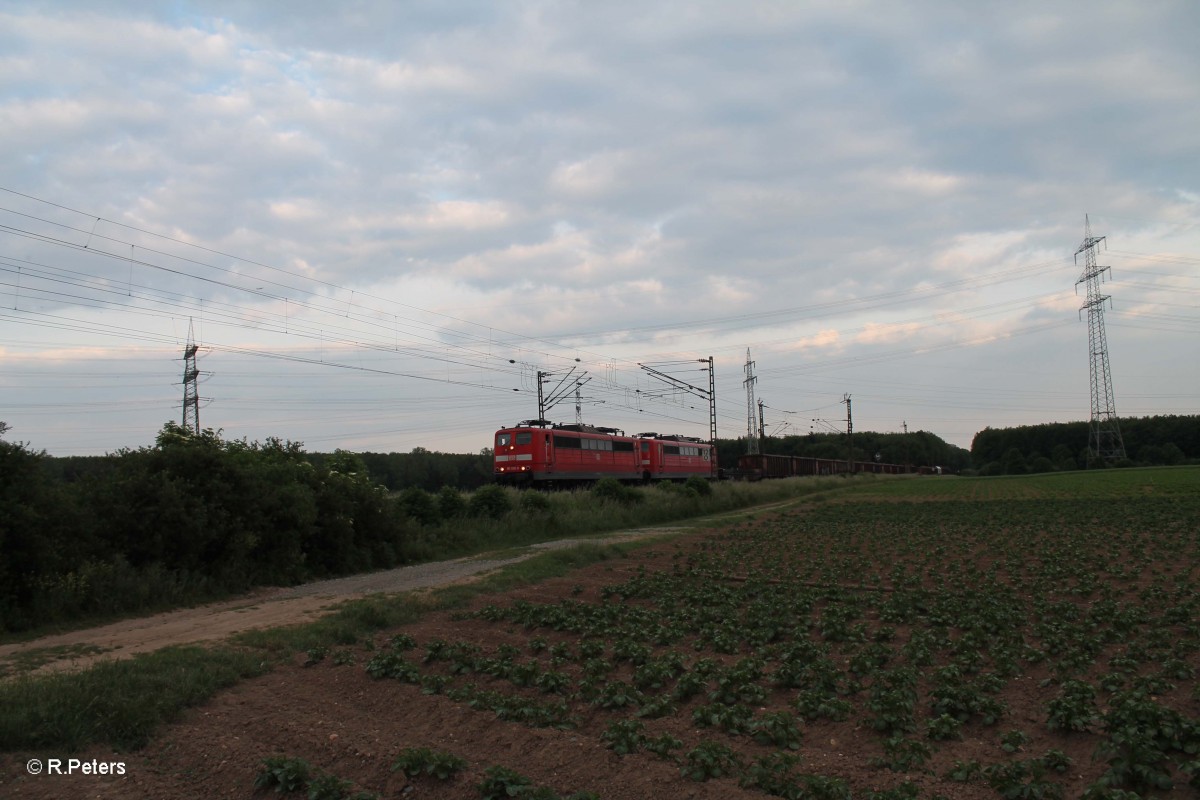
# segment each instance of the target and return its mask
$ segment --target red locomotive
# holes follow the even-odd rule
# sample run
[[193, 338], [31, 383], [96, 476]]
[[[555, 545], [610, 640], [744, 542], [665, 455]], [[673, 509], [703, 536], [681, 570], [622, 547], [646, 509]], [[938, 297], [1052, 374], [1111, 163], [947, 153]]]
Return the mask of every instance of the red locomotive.
[[514, 427], [500, 429], [495, 435], [494, 472], [497, 482], [515, 485], [561, 485], [593, 481], [607, 477], [626, 482], [648, 482], [654, 480], [684, 480], [693, 475], [716, 476], [716, 452], [714, 446], [697, 438], [649, 433], [628, 436], [618, 429], [578, 424], [553, 424], [543, 421], [525, 421]]

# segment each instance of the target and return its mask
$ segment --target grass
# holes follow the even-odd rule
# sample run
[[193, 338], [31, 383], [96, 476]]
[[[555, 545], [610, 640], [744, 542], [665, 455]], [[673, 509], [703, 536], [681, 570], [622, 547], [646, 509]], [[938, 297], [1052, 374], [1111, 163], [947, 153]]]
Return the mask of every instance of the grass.
[[244, 648], [170, 647], [129, 660], [103, 662], [83, 671], [22, 677], [0, 683], [0, 750], [49, 749], [74, 752], [94, 742], [103, 742], [123, 751], [143, 747], [158, 726], [177, 717], [182, 710], [200, 703], [239, 680], [265, 673], [271, 666], [260, 653]]
[[944, 477], [923, 477], [917, 480], [889, 481], [857, 484], [844, 497], [857, 499], [976, 500], [1094, 499], [1099, 500], [1151, 496], [1167, 497], [1192, 495], [1200, 478], [1200, 466], [1181, 466], [1063, 472], [1031, 475], [970, 478]]
[[104, 653], [111, 649], [89, 644], [82, 644], [65, 645], [28, 649], [0, 660], [0, 680], [13, 675], [31, 672], [49, 663]]

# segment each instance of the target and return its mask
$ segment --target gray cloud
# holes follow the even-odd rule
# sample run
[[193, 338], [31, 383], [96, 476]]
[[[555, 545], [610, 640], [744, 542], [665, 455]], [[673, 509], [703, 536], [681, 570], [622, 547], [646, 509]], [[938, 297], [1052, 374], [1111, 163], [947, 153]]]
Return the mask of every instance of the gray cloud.
[[[1143, 253], [1169, 248], [1195, 253], [1195, 235], [1170, 226], [1194, 217], [1197, 199], [1198, 56], [1188, 37], [1200, 15], [1190, 4], [964, 7], [953, 3], [800, 5], [512, 3], [291, 3], [207, 2], [175, 5], [0, 5], [0, 141], [13, 156], [0, 167], [0, 185], [84, 212], [78, 215], [7, 197], [6, 206], [92, 230], [129, 244], [205, 261], [184, 270], [220, 279], [226, 286], [58, 249], [9, 235], [0, 241], [0, 254], [87, 271], [130, 290], [137, 280], [196, 304], [233, 303], [248, 317], [279, 307], [289, 319], [312, 296], [388, 308], [397, 317], [430, 308], [474, 324], [537, 339], [569, 336], [597, 358], [640, 360], [658, 352], [719, 351], [733, 374], [748, 345], [779, 361], [780, 393], [809, 391], [801, 376], [836, 349], [846, 384], [880, 368], [872, 353], [958, 342], [962, 352], [1020, 367], [1023, 356], [1007, 354], [1004, 331], [1073, 314], [1068, 306], [1033, 303], [1070, 288], [1084, 211]], [[29, 295], [26, 309], [71, 309], [71, 298]], [[955, 380], [931, 367], [927, 403], [939, 419], [937, 388]], [[204, 252], [111, 225], [110, 220], [202, 245]], [[1000, 284], [971, 283], [979, 276], [1045, 263]], [[1129, 299], [1152, 310], [1162, 291], [1137, 288]], [[1076, 369], [1081, 347], [1045, 350]], [[951, 325], [942, 314], [999, 304]], [[25, 330], [19, 317], [0, 321], [11, 342]], [[159, 266], [183, 267], [178, 258], [145, 254]], [[542, 342], [526, 356], [546, 359], [553, 346]], [[1189, 261], [1175, 268], [1185, 282], [1196, 276]], [[904, 356], [915, 364], [948, 356]]]

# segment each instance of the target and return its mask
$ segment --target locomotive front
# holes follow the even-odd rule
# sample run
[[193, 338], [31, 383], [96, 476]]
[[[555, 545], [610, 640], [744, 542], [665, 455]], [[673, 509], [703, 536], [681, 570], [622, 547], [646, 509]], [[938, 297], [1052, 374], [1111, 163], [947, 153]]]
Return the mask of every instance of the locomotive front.
[[494, 474], [498, 482], [518, 486], [533, 482], [534, 471], [540, 471], [534, 447], [534, 432], [529, 428], [501, 428], [496, 433], [496, 445], [492, 452]]

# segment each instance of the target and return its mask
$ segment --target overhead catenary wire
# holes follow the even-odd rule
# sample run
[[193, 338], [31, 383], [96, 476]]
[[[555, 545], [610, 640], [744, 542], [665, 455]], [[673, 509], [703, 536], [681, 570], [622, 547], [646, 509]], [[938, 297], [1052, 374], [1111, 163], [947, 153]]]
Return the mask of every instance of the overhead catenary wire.
[[[342, 366], [368, 352], [424, 359], [438, 366], [416, 371], [429, 379], [431, 371], [476, 370], [491, 377], [478, 381], [463, 380], [463, 386], [502, 389], [485, 382], [521, 374], [497, 351], [537, 344], [525, 358], [565, 359], [567, 353], [584, 353], [615, 365], [613, 388], [603, 396], [615, 407], [642, 413], [639, 402], [678, 406], [676, 397], [643, 392], [637, 403], [628, 401], [629, 393], [637, 393], [638, 383], [633, 361], [581, 350], [582, 342], [562, 343], [571, 336], [647, 332], [685, 327], [669, 323], [599, 332], [532, 337], [372, 295], [301, 274], [58, 205], [49, 204], [85, 218], [91, 230], [76, 225], [90, 255], [99, 255], [129, 267], [162, 268], [181, 280], [197, 279], [221, 290], [190, 294], [134, 281], [131, 272], [104, 284], [79, 272], [43, 264], [44, 269], [61, 271], [36, 278], [59, 283], [58, 294], [24, 273], [31, 263], [6, 256], [4, 263], [18, 271], [23, 281], [10, 281], [5, 288], [31, 292], [23, 300], [28, 303], [60, 303], [102, 312], [113, 307], [159, 319], [175, 318], [202, 305], [217, 345], [234, 331], [254, 331], [265, 336], [283, 336], [297, 344], [283, 350], [282, 360], [323, 368]], [[887, 292], [823, 304], [767, 309], [757, 313], [695, 319], [694, 325], [711, 327], [730, 336], [746, 330], [767, 330], [779, 324], [798, 326], [818, 315], [823, 319], [860, 314], [906, 302], [923, 301], [1008, 280], [1018, 280], [1061, 262], [1057, 260], [1011, 267], [990, 273], [908, 292]], [[880, 363], [884, 359], [922, 356], [1039, 331], [1026, 327], [947, 342], [939, 347], [896, 348], [857, 358], [806, 358], [802, 363], [782, 368], [777, 377]], [[249, 272], [232, 277], [230, 269], [100, 233], [96, 224], [100, 221], [210, 254], [270, 270], [277, 278], [264, 279]], [[173, 340], [169, 337], [137, 339], [138, 333], [89, 318], [60, 313], [47, 317], [35, 317], [42, 311], [23, 308], [13, 311], [36, 326], [163, 345]], [[980, 317], [1021, 307], [1055, 295], [1031, 295], [956, 311], [962, 319], [965, 311]], [[369, 304], [403, 308], [488, 332], [487, 337], [400, 316]], [[932, 315], [913, 315], [892, 325], [921, 324], [913, 333], [935, 332], [942, 324]], [[1192, 320], [1138, 312], [1141, 324], [1189, 326]], [[222, 271], [220, 279], [163, 264], [154, 253], [205, 269]], [[259, 359], [275, 357], [281, 349], [266, 343], [237, 354]], [[36, 230], [22, 230], [30, 239], [52, 247], [71, 247], [80, 252], [78, 243], [54, 244]], [[378, 376], [416, 376], [411, 370], [379, 368]], [[722, 402], [718, 412], [722, 419], [738, 419], [733, 407]], [[845, 338], [866, 328], [841, 326], [839, 334]], [[350, 293], [348, 301], [320, 294], [324, 291]], [[282, 314], [263, 307], [271, 302], [286, 304]], [[245, 293], [246, 302], [230, 302], [229, 293]], [[336, 351], [327, 357], [314, 356], [314, 347]], [[98, 250], [95, 242], [106, 242], [120, 252]], [[1161, 292], [1162, 286], [1151, 283], [1136, 287]], [[767, 343], [786, 343], [788, 339], [779, 335]], [[279, 291], [263, 291], [254, 287], [275, 286]], [[726, 348], [744, 350], [744, 341]], [[126, 301], [122, 306], [115, 303], [119, 294]], [[47, 219], [43, 224], [61, 224]]]

